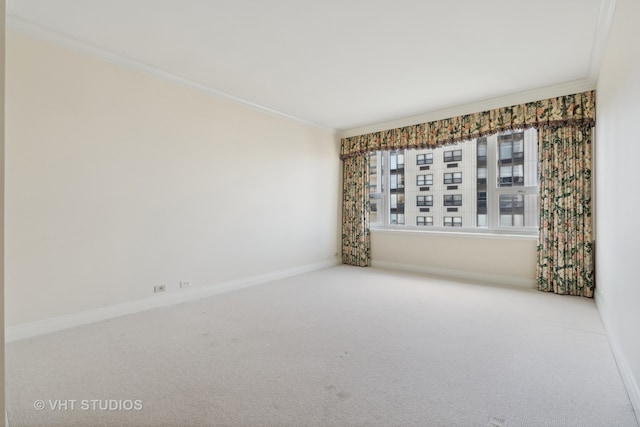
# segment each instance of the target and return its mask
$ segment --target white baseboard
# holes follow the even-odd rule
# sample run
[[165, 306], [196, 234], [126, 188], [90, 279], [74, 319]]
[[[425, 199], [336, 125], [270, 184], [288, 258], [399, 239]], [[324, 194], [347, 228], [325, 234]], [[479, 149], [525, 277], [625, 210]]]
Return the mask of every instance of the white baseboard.
[[457, 279], [483, 282], [518, 288], [535, 289], [536, 285], [535, 279], [530, 279], [519, 277], [481, 273], [459, 270], [455, 270], [425, 266], [382, 261], [374, 261], [372, 263], [372, 267], [393, 270], [398, 270], [416, 273], [424, 274], [447, 277]]
[[640, 387], [635, 378], [633, 377], [632, 372], [625, 358], [621, 353], [619, 349], [619, 345], [613, 341], [609, 335], [609, 337], [614, 355], [614, 356], [624, 383], [637, 419], [640, 424]]
[[612, 334], [608, 319], [606, 315], [605, 305], [603, 302], [602, 294], [596, 289], [596, 305], [602, 321], [619, 371], [626, 389], [638, 422], [640, 425], [640, 385], [635, 378], [619, 343], [614, 334]]
[[157, 308], [169, 306], [195, 300], [257, 285], [280, 279], [334, 266], [339, 264], [338, 259], [330, 259], [325, 261], [238, 279], [206, 286], [190, 288], [142, 299], [57, 317], [9, 327], [5, 331], [5, 342], [10, 342], [104, 320]]

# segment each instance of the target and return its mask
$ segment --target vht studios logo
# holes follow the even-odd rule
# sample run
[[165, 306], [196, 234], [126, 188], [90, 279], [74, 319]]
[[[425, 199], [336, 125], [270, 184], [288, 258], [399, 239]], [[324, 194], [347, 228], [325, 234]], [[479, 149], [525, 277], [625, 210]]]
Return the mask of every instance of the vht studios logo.
[[101, 399], [50, 399], [48, 400], [36, 400], [33, 405], [36, 410], [41, 411], [46, 409], [54, 411], [73, 411], [77, 410], [88, 411], [139, 411], [143, 409], [143, 404], [141, 400]]

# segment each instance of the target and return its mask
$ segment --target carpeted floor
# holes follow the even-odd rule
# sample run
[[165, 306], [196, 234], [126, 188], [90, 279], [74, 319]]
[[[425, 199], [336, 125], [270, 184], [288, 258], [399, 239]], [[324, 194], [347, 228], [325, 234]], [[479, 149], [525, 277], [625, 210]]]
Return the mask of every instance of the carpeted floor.
[[171, 307], [136, 314], [7, 344], [6, 352], [8, 418], [10, 426], [516, 426], [638, 426], [593, 301], [588, 299], [466, 283], [382, 270], [339, 266]]

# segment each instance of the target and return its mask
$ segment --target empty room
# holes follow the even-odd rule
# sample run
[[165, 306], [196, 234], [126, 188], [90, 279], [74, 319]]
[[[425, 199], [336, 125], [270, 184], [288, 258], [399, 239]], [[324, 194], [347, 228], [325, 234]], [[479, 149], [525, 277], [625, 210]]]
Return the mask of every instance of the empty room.
[[227, 426], [231, 427], [370, 426], [640, 426], [640, 281], [635, 266], [640, 229], [633, 213], [640, 210], [640, 179], [632, 173], [640, 156], [640, 133], [631, 126], [640, 116], [640, 0], [271, 1], [219, 0], [0, 0], [4, 11], [2, 149], [3, 321], [0, 426]]

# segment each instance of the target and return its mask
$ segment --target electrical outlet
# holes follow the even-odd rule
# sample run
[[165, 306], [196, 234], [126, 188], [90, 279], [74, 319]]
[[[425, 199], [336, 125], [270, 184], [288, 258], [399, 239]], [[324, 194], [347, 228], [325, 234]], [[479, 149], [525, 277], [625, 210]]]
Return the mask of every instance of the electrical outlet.
[[180, 288], [186, 288], [191, 287], [191, 281], [189, 280], [182, 280], [184, 281], [180, 281]]
[[158, 285], [154, 286], [154, 293], [165, 292], [166, 290], [166, 285]]

